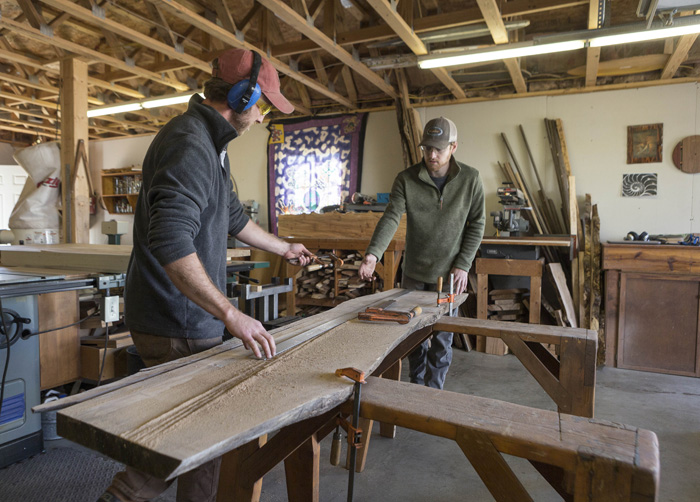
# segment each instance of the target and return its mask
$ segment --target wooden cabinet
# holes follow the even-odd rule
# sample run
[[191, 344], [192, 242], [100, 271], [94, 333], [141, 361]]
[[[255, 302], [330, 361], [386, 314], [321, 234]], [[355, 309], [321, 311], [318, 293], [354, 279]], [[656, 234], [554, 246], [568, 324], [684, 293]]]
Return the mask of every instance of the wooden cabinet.
[[102, 196], [108, 212], [112, 214], [133, 214], [136, 203], [141, 186], [142, 177], [140, 169], [130, 167], [103, 171], [101, 176], [102, 180]]
[[700, 248], [688, 246], [665, 245], [603, 244], [603, 268], [605, 272], [606, 290], [605, 294], [606, 364], [622, 368], [700, 377]]
[[[338, 213], [291, 215], [282, 215], [278, 220], [278, 236], [289, 242], [303, 243], [311, 252], [333, 251], [336, 255], [348, 252], [357, 253], [361, 259], [369, 243], [375, 227], [383, 213], [366, 212], [368, 213]], [[384, 290], [393, 288], [397, 280], [397, 271], [405, 245], [405, 217], [404, 217], [393, 239], [376, 267], [375, 272], [383, 281]], [[294, 291], [286, 295], [287, 314], [292, 316], [298, 305], [310, 305], [326, 307], [332, 307], [342, 302], [336, 297], [345, 288], [338, 283], [344, 279], [335, 271], [329, 277], [329, 285], [333, 286], [334, 298], [316, 299], [308, 297], [297, 297]], [[303, 269], [283, 261], [281, 276], [294, 278], [295, 291], [298, 289], [296, 280], [302, 275]]]

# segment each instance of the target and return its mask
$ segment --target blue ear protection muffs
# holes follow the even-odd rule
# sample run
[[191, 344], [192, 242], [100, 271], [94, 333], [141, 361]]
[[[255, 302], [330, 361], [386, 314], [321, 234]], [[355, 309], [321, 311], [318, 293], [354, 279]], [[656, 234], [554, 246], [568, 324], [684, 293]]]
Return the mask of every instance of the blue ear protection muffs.
[[262, 93], [260, 87], [257, 83], [257, 79], [262, 62], [260, 54], [253, 50], [253, 61], [250, 78], [237, 83], [231, 88], [228, 94], [227, 99], [229, 107], [239, 114], [252, 107], [260, 98]]

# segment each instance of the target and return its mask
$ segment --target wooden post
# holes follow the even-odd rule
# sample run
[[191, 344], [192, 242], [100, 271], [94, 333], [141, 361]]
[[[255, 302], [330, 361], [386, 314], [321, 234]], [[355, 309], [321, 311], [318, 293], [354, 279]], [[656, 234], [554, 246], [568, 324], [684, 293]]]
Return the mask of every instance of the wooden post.
[[60, 95], [61, 124], [62, 205], [63, 209], [62, 223], [63, 243], [89, 243], [89, 217], [90, 197], [86, 166], [76, 171], [76, 150], [81, 139], [87, 147], [88, 135], [88, 127], [87, 110], [88, 106], [87, 63], [75, 58], [66, 58], [61, 60], [62, 91]]
[[319, 439], [316, 434], [312, 434], [310, 438], [306, 441], [286, 458], [284, 462], [287, 486], [288, 501], [292, 502], [319, 502], [320, 448]]
[[253, 502], [259, 501], [261, 492], [262, 482], [262, 478], [258, 479], [251, 486], [246, 483], [246, 474], [245, 470], [242, 466], [246, 460], [263, 447], [266, 443], [268, 435], [264, 435], [242, 446], [223, 455], [222, 460], [221, 472], [226, 474], [220, 476], [219, 481], [217, 497], [217, 501], [242, 500]]

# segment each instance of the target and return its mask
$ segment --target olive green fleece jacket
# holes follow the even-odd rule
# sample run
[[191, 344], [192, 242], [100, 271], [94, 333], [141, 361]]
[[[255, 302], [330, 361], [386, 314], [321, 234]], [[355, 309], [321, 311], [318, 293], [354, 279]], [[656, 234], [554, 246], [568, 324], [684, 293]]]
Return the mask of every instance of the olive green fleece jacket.
[[432, 180], [423, 161], [404, 170], [394, 180], [389, 203], [373, 234], [370, 244], [366, 252], [380, 259], [393, 238], [403, 214], [407, 214], [406, 246], [403, 269], [405, 274], [418, 281], [434, 284], [440, 276], [448, 280], [452, 267], [468, 271], [483, 237], [485, 222], [484, 189], [477, 169], [456, 161], [451, 157], [447, 181], [441, 193]]

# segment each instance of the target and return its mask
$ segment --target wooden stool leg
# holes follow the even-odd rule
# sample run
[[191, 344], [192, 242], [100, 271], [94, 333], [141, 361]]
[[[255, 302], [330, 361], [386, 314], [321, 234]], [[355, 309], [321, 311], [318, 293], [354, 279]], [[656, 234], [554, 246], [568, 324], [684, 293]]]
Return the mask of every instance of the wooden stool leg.
[[[477, 319], [487, 319], [488, 315], [487, 305], [488, 305], [488, 274], [477, 274]], [[485, 352], [486, 348], [486, 337], [482, 336], [476, 336], [476, 347], [478, 352]]]
[[[400, 359], [392, 366], [382, 374], [382, 378], [393, 379], [391, 380], [400, 381], [401, 372], [402, 364]], [[382, 422], [380, 424], [380, 436], [388, 438], [394, 438], [396, 433], [396, 425]]]
[[291, 502], [319, 502], [320, 446], [317, 435], [313, 434], [312, 436], [284, 460], [287, 487], [288, 499]]
[[260, 498], [262, 483], [262, 477], [249, 486], [245, 482], [246, 477], [240, 465], [254, 453], [267, 443], [267, 435], [264, 435], [223, 455], [218, 488], [217, 501], [221, 502], [234, 500], [239, 501], [259, 502]]

